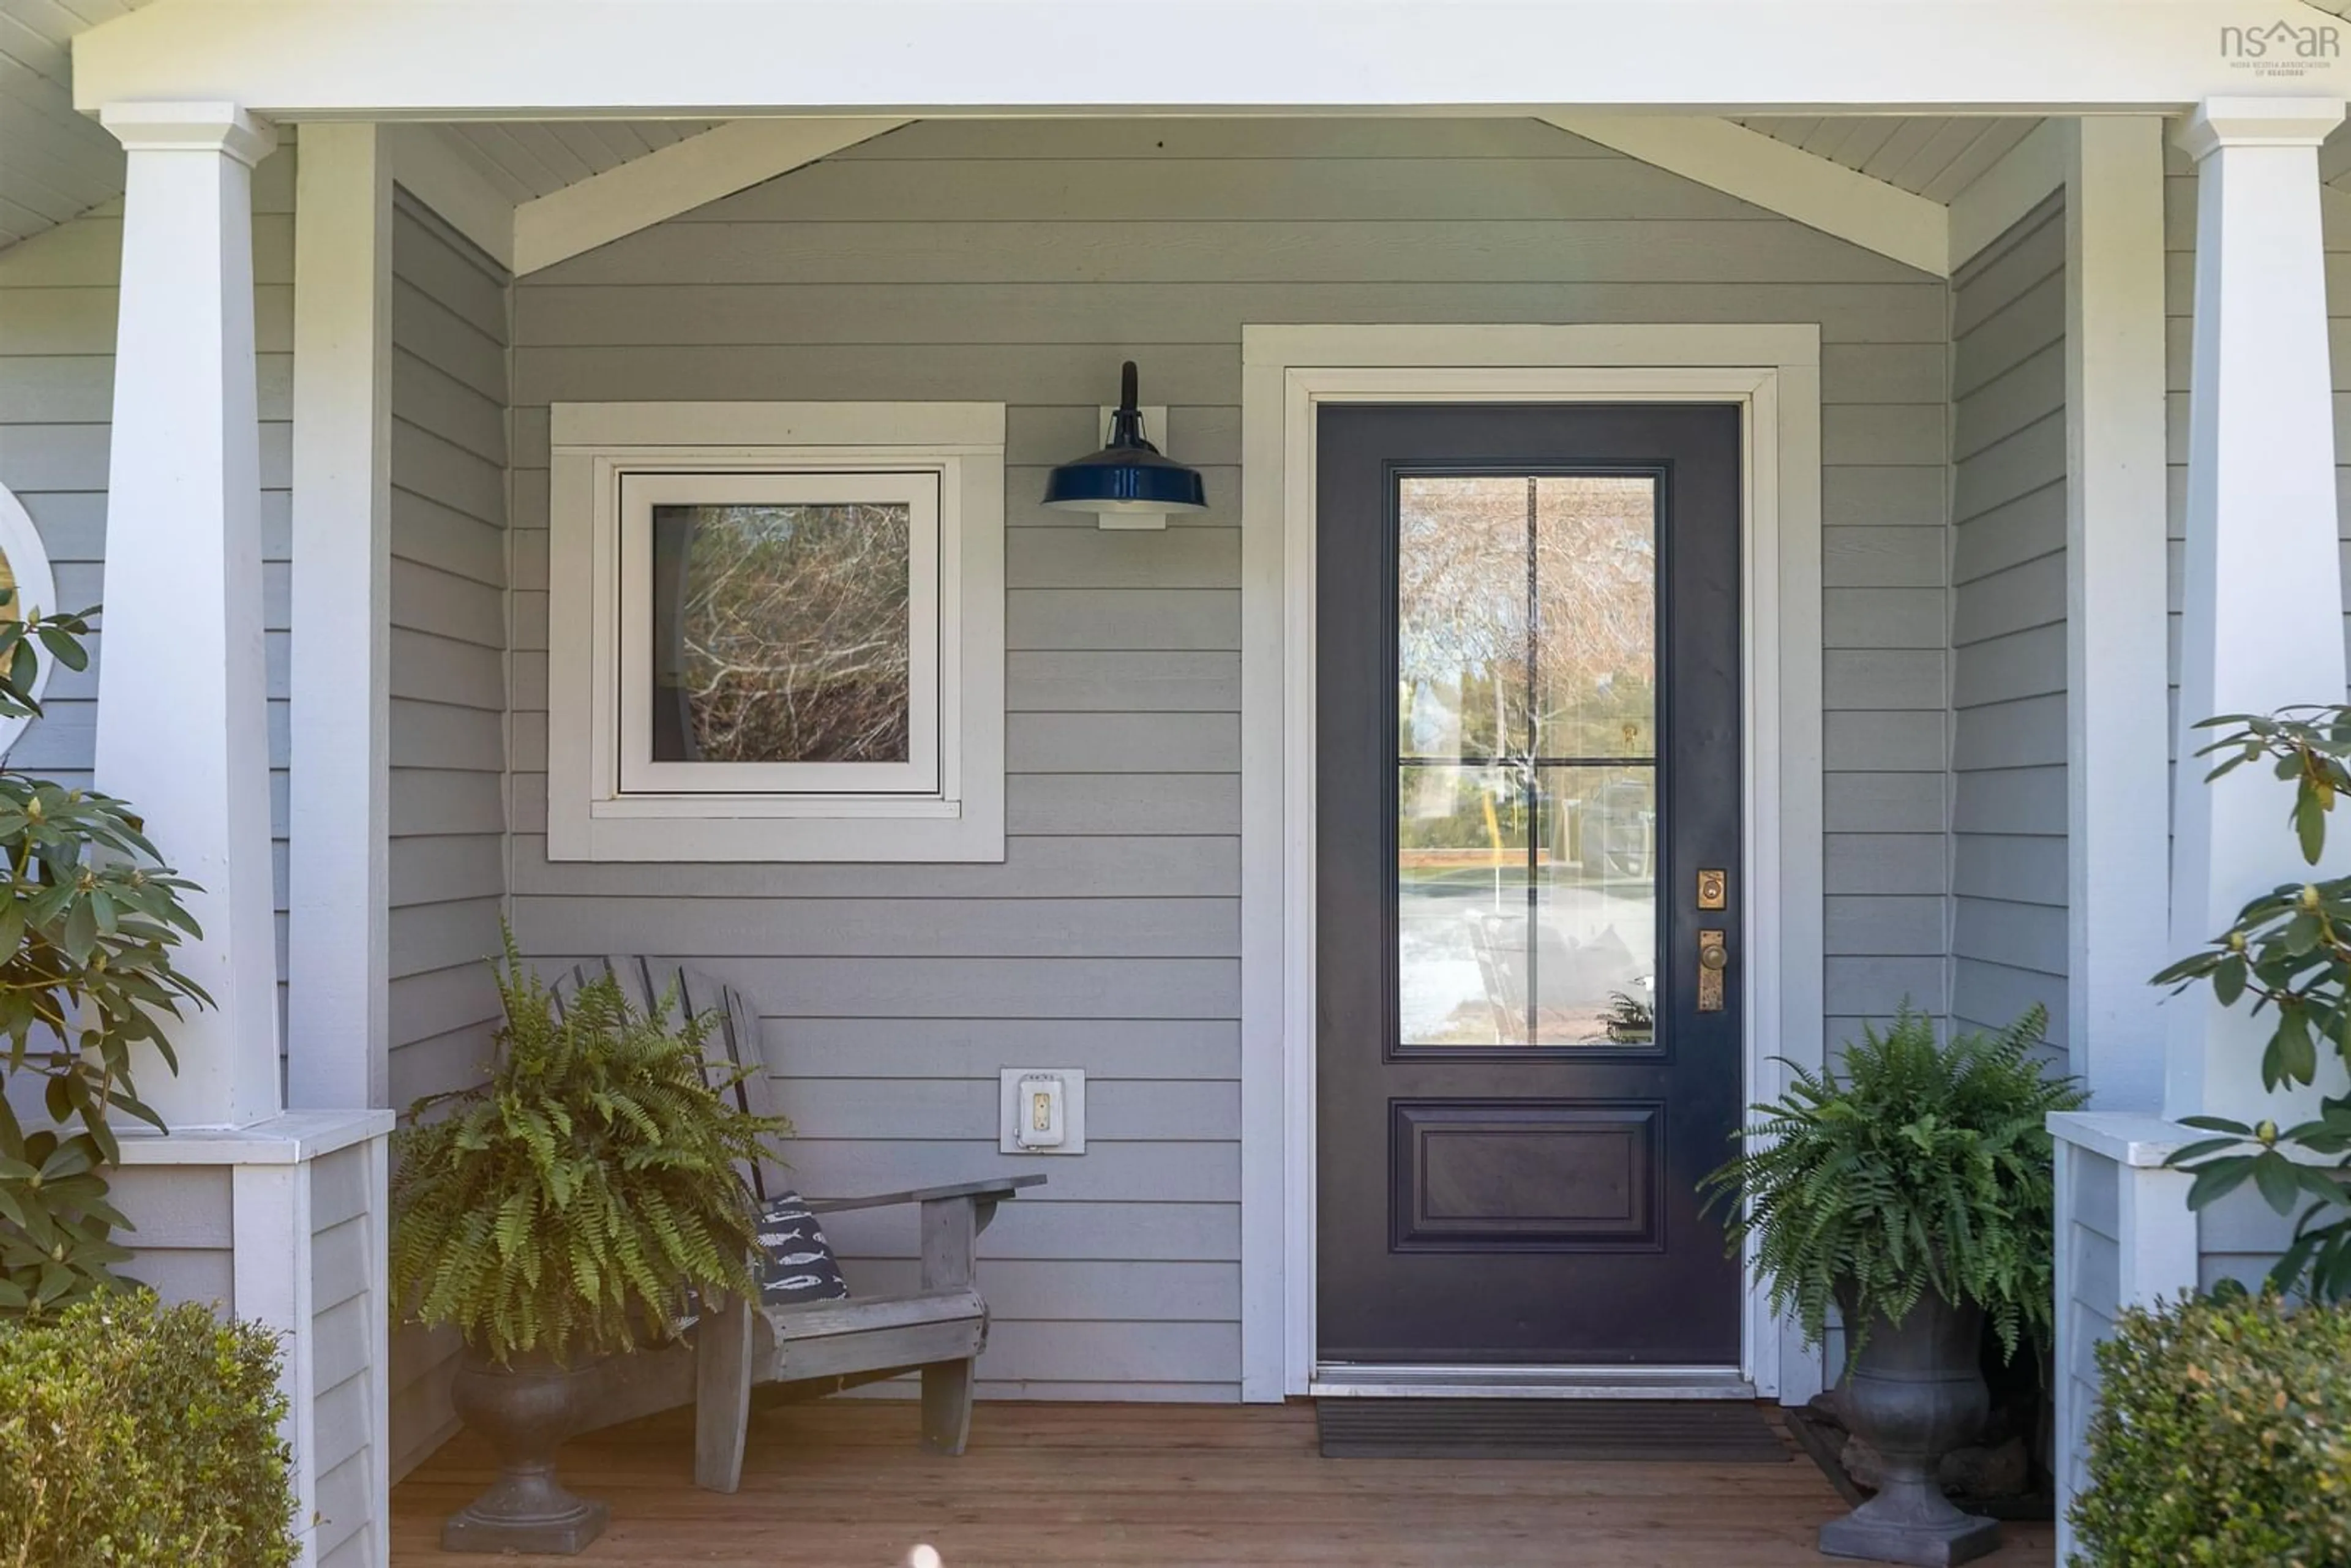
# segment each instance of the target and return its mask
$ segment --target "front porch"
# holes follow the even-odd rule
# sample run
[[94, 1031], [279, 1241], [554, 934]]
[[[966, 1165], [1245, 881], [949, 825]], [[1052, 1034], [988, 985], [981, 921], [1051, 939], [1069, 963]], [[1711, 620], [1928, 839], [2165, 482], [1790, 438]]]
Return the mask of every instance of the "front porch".
[[[613, 1505], [614, 1524], [578, 1562], [663, 1568], [674, 1564], [756, 1563], [761, 1568], [878, 1568], [903, 1563], [916, 1542], [936, 1547], [945, 1568], [1001, 1564], [1321, 1563], [1444, 1568], [1541, 1563], [1548, 1568], [1767, 1568], [1820, 1563], [1813, 1535], [1844, 1506], [1816, 1468], [1791, 1444], [1786, 1465], [1370, 1460], [1324, 1460], [1317, 1455], [1312, 1406], [988, 1403], [976, 1412], [970, 1450], [957, 1460], [921, 1452], [913, 1402], [858, 1399], [756, 1411], [741, 1491], [729, 1497], [693, 1488], [691, 1412], [680, 1411], [593, 1436], [567, 1448], [567, 1482]], [[469, 1434], [446, 1445], [393, 1492], [392, 1543], [395, 1566], [447, 1563], [436, 1549], [441, 1520], [476, 1494], [489, 1475], [487, 1450]], [[2053, 1548], [2050, 1526], [2012, 1526], [1992, 1565], [2045, 1563]]]
[[[868, 1193], [1051, 1166], [980, 1249], [992, 1331], [969, 1455], [923, 1455], [912, 1405], [846, 1400], [758, 1415], [740, 1494], [695, 1490], [684, 1411], [575, 1444], [566, 1476], [615, 1515], [590, 1563], [893, 1563], [926, 1541], [955, 1568], [983, 1563], [1800, 1563], [1841, 1503], [1812, 1464], [1323, 1461], [1303, 1394], [1405, 1357], [1324, 1354], [1317, 975], [1316, 401], [1739, 404], [1735, 662], [1714, 769], [1736, 848], [1668, 863], [1630, 810], [1654, 901], [1724, 913], [1672, 962], [1734, 953], [1724, 1071], [1747, 1103], [1904, 1006], [1959, 1029], [2049, 1009], [2051, 1055], [2095, 1091], [2063, 1155], [2059, 1485], [2076, 1482], [2095, 1342], [2119, 1308], [2241, 1270], [2275, 1239], [2183, 1209], [2160, 1115], [2247, 1109], [2244, 1031], [2200, 1003], [2161, 1011], [2145, 978], [2273, 873], [2272, 802], [2175, 768], [2179, 722], [2342, 691], [2343, 421], [2351, 420], [2351, 78], [2334, 16], [2178, 0], [2117, 36], [2107, 0], [1968, 0], [1878, 8], [1779, 3], [1187, 6], [1146, 74], [1081, 5], [929, 6], [921, 29], [853, 5], [615, 1], [549, 38], [542, 5], [162, 0], [57, 45], [54, 109], [114, 176], [30, 233], [0, 186], [0, 515], [59, 562], [58, 595], [109, 615], [101, 668], [60, 681], [16, 764], [131, 797], [204, 891], [202, 969], [221, 1005], [181, 1031], [179, 1077], [148, 1076], [173, 1136], [145, 1141], [122, 1176], [144, 1280], [283, 1329], [307, 1565], [423, 1563], [488, 1465], [445, 1398], [456, 1339], [401, 1322], [383, 1278], [391, 1110], [479, 1079], [499, 1009], [482, 961], [506, 929], [549, 970], [615, 951], [689, 962], [747, 997], [808, 1193]], [[956, 577], [921, 575], [909, 542], [906, 726], [956, 758], [903, 763], [922, 789], [828, 817], [773, 776], [757, 811], [656, 798], [652, 690], [653, 530], [620, 518], [621, 477], [928, 474], [958, 507]], [[1050, 467], [1092, 447], [1127, 360], [1142, 361], [1155, 438], [1203, 477], [1206, 506], [1164, 528], [1111, 528], [1041, 503]], [[1694, 1372], [1793, 1406], [1834, 1367], [1750, 1291]], [[1005, 1072], [1092, 1089], [1063, 1159], [1013, 1146]], [[920, 1276], [916, 1243], [857, 1216], [831, 1230], [854, 1292], [885, 1296]], [[1615, 1218], [1621, 1253], [1672, 1231], [1728, 1122]], [[1535, 1016], [1452, 907], [1442, 966], [1486, 1011]], [[1432, 810], [1420, 854], [1502, 858], [1494, 813]], [[2015, 1528], [1997, 1563], [2048, 1562], [2049, 1527]], [[2282, 27], [2310, 64], [2261, 63]], [[1355, 1130], [1383, 1156], [1385, 1100]]]

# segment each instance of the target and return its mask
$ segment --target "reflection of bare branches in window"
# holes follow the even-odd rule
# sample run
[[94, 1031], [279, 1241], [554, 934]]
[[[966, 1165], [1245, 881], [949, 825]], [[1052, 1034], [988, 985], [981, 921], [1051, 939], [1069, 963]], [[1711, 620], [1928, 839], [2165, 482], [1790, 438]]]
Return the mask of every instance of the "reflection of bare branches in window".
[[703, 760], [739, 762], [895, 762], [908, 759], [910, 717], [909, 508], [903, 505], [830, 505], [657, 507], [656, 578], [673, 562], [675, 595], [656, 594], [656, 685], [684, 697], [693, 748], [684, 754]]
[[1651, 754], [1656, 671], [1654, 480], [1646, 476], [1562, 476], [1535, 482], [1533, 692], [1528, 690], [1530, 530], [1525, 477], [1447, 476], [1407, 477], [1399, 510], [1399, 676], [1407, 729], [1430, 727], [1423, 710], [1437, 711], [1450, 735], [1409, 741], [1411, 754], [1524, 758], [1529, 755], [1531, 702], [1534, 752], [1551, 756], [1644, 756]]

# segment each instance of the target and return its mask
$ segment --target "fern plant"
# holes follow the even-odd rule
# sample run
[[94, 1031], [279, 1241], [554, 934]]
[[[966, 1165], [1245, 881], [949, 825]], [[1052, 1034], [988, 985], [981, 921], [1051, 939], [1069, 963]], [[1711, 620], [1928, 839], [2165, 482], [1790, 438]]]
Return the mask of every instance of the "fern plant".
[[703, 1019], [669, 1027], [674, 994], [649, 1015], [632, 1007], [610, 974], [581, 986], [559, 1012], [548, 987], [523, 963], [509, 932], [496, 977], [506, 1016], [487, 1083], [421, 1100], [409, 1109], [398, 1139], [390, 1276], [395, 1295], [422, 1323], [453, 1325], [476, 1352], [503, 1365], [518, 1354], [542, 1354], [561, 1361], [632, 1350], [677, 1320], [688, 1291], [748, 1293], [758, 1215], [740, 1168], [768, 1155], [767, 1140], [789, 1132], [782, 1119], [748, 1114], [729, 1092], [741, 1073], [715, 1084], [705, 1077]]
[[1844, 1051], [1842, 1072], [1814, 1072], [1791, 1063], [1795, 1081], [1778, 1101], [1752, 1108], [1763, 1119], [1747, 1130], [1748, 1147], [1705, 1179], [1708, 1207], [1725, 1205], [1732, 1251], [1756, 1239], [1758, 1272], [1769, 1276], [1774, 1311], [1793, 1312], [1810, 1344], [1823, 1342], [1832, 1302], [1842, 1303], [1855, 1354], [1876, 1318], [1899, 1322], [1930, 1289], [1952, 1304], [1981, 1306], [2011, 1359], [2027, 1330], [2043, 1345], [2052, 1342], [2053, 1271], [2053, 1163], [2046, 1116], [2086, 1103], [2074, 1080], [2049, 1076], [2036, 1052], [2047, 1018], [2037, 1006], [2003, 1031], [1938, 1040], [1930, 1021], [1905, 1006], [1886, 1033], [1871, 1028]]

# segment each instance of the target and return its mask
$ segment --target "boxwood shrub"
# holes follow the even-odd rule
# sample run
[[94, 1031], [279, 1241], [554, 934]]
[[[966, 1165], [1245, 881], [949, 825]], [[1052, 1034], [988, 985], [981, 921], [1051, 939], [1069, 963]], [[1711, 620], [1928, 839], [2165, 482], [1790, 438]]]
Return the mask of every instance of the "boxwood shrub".
[[288, 1456], [277, 1430], [287, 1405], [277, 1384], [278, 1349], [275, 1334], [254, 1324], [223, 1321], [203, 1305], [162, 1306], [150, 1291], [110, 1291], [39, 1320], [0, 1327], [0, 1563], [28, 1568], [284, 1568], [295, 1556]]
[[2114, 1338], [2097, 1348], [2104, 1393], [2088, 1434], [2089, 1487], [2073, 1509], [2079, 1568], [2322, 1568], [2351, 1563], [2351, 1306], [2288, 1304], [2275, 1296], [2198, 1299], [2124, 1313]]

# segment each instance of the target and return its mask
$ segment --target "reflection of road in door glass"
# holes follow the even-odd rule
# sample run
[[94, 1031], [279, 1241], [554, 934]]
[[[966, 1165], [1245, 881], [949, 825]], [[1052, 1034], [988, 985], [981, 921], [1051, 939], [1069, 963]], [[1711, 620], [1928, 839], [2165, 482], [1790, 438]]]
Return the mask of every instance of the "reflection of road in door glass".
[[1538, 839], [1530, 854], [1522, 794], [1510, 769], [1412, 768], [1401, 775], [1398, 922], [1401, 1043], [1408, 1045], [1640, 1044], [1650, 1039], [1656, 946], [1653, 773], [1646, 768], [1546, 768], [1537, 803]]

